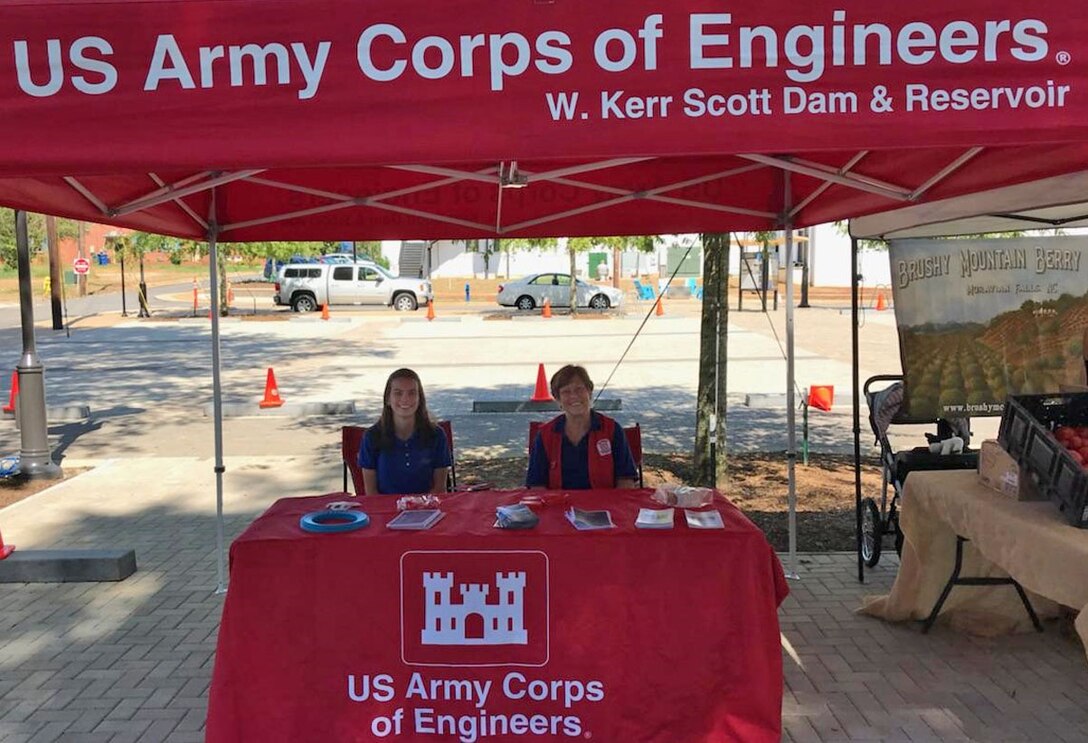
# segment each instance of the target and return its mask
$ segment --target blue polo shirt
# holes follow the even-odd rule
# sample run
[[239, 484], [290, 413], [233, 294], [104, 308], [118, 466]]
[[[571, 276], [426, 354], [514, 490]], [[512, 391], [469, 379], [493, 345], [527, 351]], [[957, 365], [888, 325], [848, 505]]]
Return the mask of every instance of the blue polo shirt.
[[451, 460], [447, 438], [440, 426], [436, 428], [430, 442], [426, 444], [422, 442], [418, 430], [406, 441], [395, 438], [392, 447], [383, 450], [378, 448], [377, 428], [371, 427], [365, 434], [359, 451], [358, 462], [360, 468], [376, 470], [379, 494], [415, 494], [428, 493], [433, 490], [433, 474], [436, 469], [451, 467]]
[[[589, 466], [589, 432], [576, 444], [572, 444], [564, 434], [562, 438], [561, 466], [562, 470], [562, 486], [566, 489], [590, 489]], [[612, 439], [614, 478], [629, 478], [637, 480], [638, 472], [623, 429], [617, 421]], [[538, 431], [531, 448], [526, 479], [526, 487], [542, 486], [549, 487], [549, 464], [542, 439]], [[600, 416], [595, 411], [592, 415], [590, 431], [600, 430], [601, 426]], [[566, 420], [564, 416], [558, 420], [556, 427], [561, 436], [564, 432]]]

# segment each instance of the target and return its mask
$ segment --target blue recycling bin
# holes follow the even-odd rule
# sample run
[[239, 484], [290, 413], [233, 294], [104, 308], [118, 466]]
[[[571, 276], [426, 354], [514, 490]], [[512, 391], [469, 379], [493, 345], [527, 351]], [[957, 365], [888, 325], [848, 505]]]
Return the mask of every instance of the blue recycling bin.
[[104, 251], [97, 253], [97, 264], [101, 266], [109, 265], [109, 255]]

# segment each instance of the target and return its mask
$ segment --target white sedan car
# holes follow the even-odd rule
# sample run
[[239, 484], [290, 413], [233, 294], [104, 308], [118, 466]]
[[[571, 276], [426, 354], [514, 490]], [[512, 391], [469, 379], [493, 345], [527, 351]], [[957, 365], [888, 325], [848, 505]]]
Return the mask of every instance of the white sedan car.
[[[571, 275], [564, 273], [542, 273], [499, 284], [497, 302], [503, 306], [511, 306], [521, 310], [530, 310], [543, 305], [545, 299], [549, 299], [552, 307], [569, 307]], [[621, 305], [624, 293], [618, 289], [577, 280], [576, 285], [577, 306], [598, 309], [606, 309]]]

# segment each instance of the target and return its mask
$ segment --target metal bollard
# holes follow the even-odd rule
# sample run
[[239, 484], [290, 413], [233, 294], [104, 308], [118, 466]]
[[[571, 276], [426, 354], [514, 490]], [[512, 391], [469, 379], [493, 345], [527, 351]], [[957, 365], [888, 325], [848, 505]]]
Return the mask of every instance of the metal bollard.
[[467, 281], [464, 286], [465, 297], [465, 301], [468, 302], [470, 301], [470, 285]]

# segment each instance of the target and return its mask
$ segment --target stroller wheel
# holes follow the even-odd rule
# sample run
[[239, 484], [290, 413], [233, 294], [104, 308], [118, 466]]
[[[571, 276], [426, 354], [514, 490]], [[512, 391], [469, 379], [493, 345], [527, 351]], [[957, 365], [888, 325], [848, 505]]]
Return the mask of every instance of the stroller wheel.
[[862, 559], [866, 566], [873, 567], [879, 562], [881, 552], [883, 532], [883, 525], [879, 508], [875, 500], [870, 497], [862, 500], [861, 553]]

